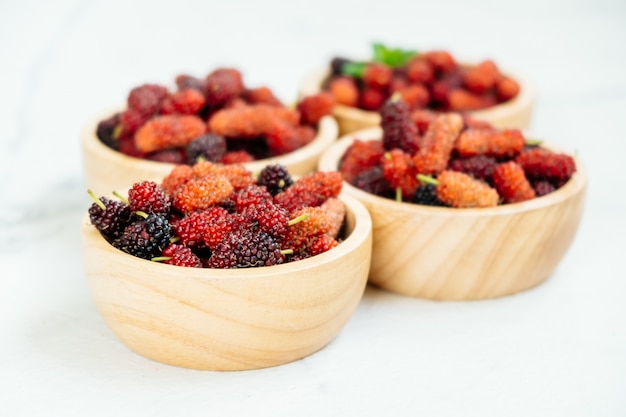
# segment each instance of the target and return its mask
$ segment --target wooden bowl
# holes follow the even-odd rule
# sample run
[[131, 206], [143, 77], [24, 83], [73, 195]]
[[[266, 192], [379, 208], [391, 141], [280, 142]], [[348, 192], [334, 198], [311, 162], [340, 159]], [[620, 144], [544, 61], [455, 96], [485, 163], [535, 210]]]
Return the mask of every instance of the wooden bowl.
[[370, 216], [364, 206], [352, 197], [342, 194], [340, 198], [346, 206], [346, 238], [340, 245], [322, 254], [304, 260], [268, 267], [229, 270], [179, 267], [136, 258], [116, 249], [107, 242], [85, 216], [82, 221], [83, 259], [90, 290], [98, 310], [114, 334], [129, 348], [142, 356], [170, 365], [203, 370], [247, 370], [274, 366], [297, 360], [320, 350], [336, 336], [354, 312], [364, 292], [370, 263], [372, 237]]
[[[99, 122], [115, 112], [111, 111], [95, 118], [84, 126], [81, 135], [83, 164], [86, 186], [91, 189], [98, 195], [108, 195], [115, 190], [125, 190], [129, 183], [140, 180], [151, 180], [159, 182], [173, 169], [174, 164], [152, 161], [128, 156], [114, 150], [102, 143], [96, 135], [96, 128]], [[290, 173], [295, 176], [305, 175], [315, 170], [320, 154], [338, 138], [338, 126], [336, 120], [331, 116], [324, 116], [318, 124], [318, 134], [312, 142], [293, 152], [276, 157], [263, 159], [244, 164], [248, 170], [255, 172], [260, 170], [265, 166], [278, 163], [286, 166]]]
[[[358, 198], [367, 208], [372, 218], [374, 239], [372, 261], [369, 278], [370, 283], [391, 291], [411, 296], [439, 300], [479, 300], [510, 295], [538, 285], [551, 275], [574, 239], [583, 211], [587, 179], [586, 171], [580, 160], [576, 159], [577, 171], [565, 185], [551, 194], [520, 203], [499, 206], [494, 208], [460, 209], [424, 206], [398, 202], [370, 194], [344, 182], [343, 192]], [[321, 156], [319, 170], [337, 170], [340, 159], [355, 138], [363, 140], [381, 139], [382, 128], [370, 128], [342, 137]]]
[[[506, 75], [516, 80], [520, 85], [520, 93], [513, 99], [483, 110], [467, 112], [473, 118], [491, 123], [495, 128], [515, 128], [523, 130], [527, 130], [530, 126], [533, 106], [535, 98], [535, 92], [530, 82], [520, 75], [505, 71]], [[333, 115], [337, 120], [339, 127], [339, 135], [341, 136], [370, 127], [379, 126], [381, 121], [380, 115], [376, 112], [363, 110], [353, 107], [342, 105], [336, 105], [333, 109]], [[323, 84], [330, 74], [330, 68], [312, 72], [304, 78], [300, 90], [300, 95], [310, 95], [320, 92]], [[469, 67], [469, 64], [462, 64]]]

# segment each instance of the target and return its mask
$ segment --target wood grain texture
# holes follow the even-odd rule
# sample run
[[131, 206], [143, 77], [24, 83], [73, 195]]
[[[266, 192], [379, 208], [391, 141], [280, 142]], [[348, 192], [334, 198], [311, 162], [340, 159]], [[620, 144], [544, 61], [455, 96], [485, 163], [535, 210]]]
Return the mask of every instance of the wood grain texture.
[[[565, 186], [551, 194], [525, 202], [483, 209], [460, 209], [420, 206], [407, 203], [400, 203], [364, 192], [344, 182], [344, 191], [360, 200], [368, 209], [372, 218], [374, 239], [372, 261], [369, 280], [374, 285], [405, 295], [438, 300], [479, 300], [510, 295], [533, 287], [547, 279], [553, 272], [573, 241], [583, 213], [587, 180], [586, 170], [580, 160], [576, 159], [577, 171]], [[362, 140], [380, 139], [383, 131], [379, 128], [371, 128], [342, 137], [320, 159], [319, 170], [337, 169], [340, 158], [356, 137]]]
[[337, 247], [327, 252], [305, 260], [269, 267], [230, 270], [183, 268], [135, 258], [112, 247], [89, 222], [88, 215], [82, 219], [83, 256], [86, 275], [95, 304], [108, 326], [125, 345], [142, 356], [171, 365], [202, 370], [240, 370], [270, 367], [300, 359], [317, 351], [329, 343], [345, 325], [358, 305], [365, 288], [370, 264], [372, 237], [370, 216], [364, 206], [349, 195], [340, 195], [347, 208], [347, 238]]
[[[172, 170], [175, 165], [168, 163], [157, 162], [131, 157], [111, 149], [102, 143], [95, 134], [97, 125], [100, 121], [114, 113], [115, 109], [98, 116], [85, 125], [81, 133], [82, 156], [85, 181], [87, 187], [91, 189], [98, 195], [109, 196], [112, 191], [125, 192], [124, 188], [136, 181], [143, 180], [151, 180], [159, 182]], [[338, 124], [333, 116], [324, 116], [319, 123], [317, 136], [313, 141], [300, 149], [285, 155], [260, 160], [244, 164], [252, 172], [260, 171], [265, 166], [278, 163], [286, 166], [291, 174], [295, 176], [300, 176], [313, 172], [316, 168], [319, 157], [324, 150], [338, 138]]]
[[[503, 71], [509, 76], [516, 80], [520, 85], [520, 93], [513, 99], [484, 110], [467, 112], [473, 117], [479, 120], [487, 121], [497, 128], [517, 128], [526, 131], [530, 126], [533, 107], [535, 99], [535, 89], [529, 81], [520, 75], [507, 71]], [[336, 105], [333, 110], [333, 115], [336, 119], [339, 126], [339, 135], [343, 136], [350, 133], [371, 127], [379, 126], [381, 121], [379, 113], [342, 105]], [[326, 68], [314, 71], [304, 77], [300, 90], [300, 95], [309, 95], [319, 92], [323, 83], [329, 76], [330, 70]], [[462, 64], [468, 66], [471, 64]]]

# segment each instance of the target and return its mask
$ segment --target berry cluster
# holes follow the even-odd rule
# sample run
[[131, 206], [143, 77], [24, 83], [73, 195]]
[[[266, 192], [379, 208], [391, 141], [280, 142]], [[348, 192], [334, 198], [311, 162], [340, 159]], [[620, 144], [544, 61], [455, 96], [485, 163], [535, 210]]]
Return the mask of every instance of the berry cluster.
[[294, 180], [283, 165], [268, 165], [255, 177], [241, 165], [223, 165], [201, 160], [192, 166], [178, 165], [158, 184], [152, 181], [138, 181], [128, 191], [128, 198], [114, 192], [115, 200], [90, 194], [94, 200], [88, 211], [91, 222], [114, 247], [137, 257], [179, 266], [215, 268], [241, 268], [274, 265], [311, 257], [331, 249], [339, 244], [345, 216], [345, 207], [338, 197], [341, 190], [342, 178], [340, 172], [317, 172]]
[[96, 132], [99, 139], [110, 148], [130, 156], [163, 162], [192, 165], [200, 159], [227, 164], [248, 162], [289, 153], [304, 146], [315, 138], [319, 120], [330, 113], [335, 101], [330, 93], [325, 92], [301, 98], [295, 108], [287, 108], [268, 87], [249, 88], [244, 85], [242, 74], [235, 68], [218, 68], [203, 78], [186, 75], [176, 76], [176, 91], [171, 91], [164, 86], [155, 84], [144, 84], [132, 89], [128, 95], [126, 108], [99, 123]]
[[472, 67], [461, 66], [451, 54], [444, 50], [434, 50], [420, 53], [416, 51], [389, 48], [381, 44], [373, 44], [373, 58], [366, 62], [359, 62], [344, 58], [334, 58], [330, 64], [331, 72], [322, 89], [330, 92], [339, 104], [371, 111], [378, 111], [389, 97], [395, 93], [399, 94], [411, 110], [420, 109], [461, 112], [484, 109], [509, 100], [517, 96], [520, 90], [519, 84], [513, 79], [503, 74], [492, 60], [485, 60]]
[[424, 205], [461, 208], [488, 207], [525, 201], [550, 193], [564, 185], [576, 171], [575, 161], [571, 156], [551, 151], [525, 139], [518, 129], [497, 129], [483, 122], [479, 122], [455, 112], [441, 112], [435, 113], [424, 110], [410, 111], [409, 105], [395, 94], [381, 108], [382, 141], [377, 140], [365, 141], [356, 139], [345, 152], [338, 167], [346, 181], [360, 189], [379, 196]]

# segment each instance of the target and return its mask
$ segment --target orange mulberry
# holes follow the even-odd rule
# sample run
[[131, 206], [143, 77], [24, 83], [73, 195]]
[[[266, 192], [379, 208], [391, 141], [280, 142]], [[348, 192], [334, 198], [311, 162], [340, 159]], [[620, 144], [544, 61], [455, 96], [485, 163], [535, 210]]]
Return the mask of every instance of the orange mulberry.
[[189, 180], [195, 176], [191, 167], [187, 165], [176, 165], [169, 174], [164, 177], [161, 183], [161, 186], [165, 191], [168, 195], [173, 196], [179, 188], [181, 186]]
[[331, 79], [328, 86], [328, 91], [334, 96], [337, 104], [353, 107], [358, 106], [360, 93], [357, 85], [354, 79], [348, 76], [336, 76]]
[[196, 178], [191, 179], [181, 186], [175, 195], [173, 201], [173, 206], [180, 211], [184, 213], [205, 209], [226, 200], [233, 192], [233, 187], [225, 176], [218, 175]]
[[417, 173], [426, 174], [436, 174], [446, 169], [456, 140], [463, 127], [463, 119], [459, 114], [441, 114], [435, 118], [422, 138], [417, 152], [412, 159]]
[[256, 105], [250, 105], [237, 108], [223, 109], [213, 114], [209, 121], [209, 128], [211, 132], [225, 137], [248, 138], [255, 138], [275, 132], [281, 125], [296, 126], [300, 120], [300, 116], [298, 112], [292, 109], [267, 105], [268, 104], [258, 104]]
[[[279, 240], [280, 247], [284, 249], [291, 249], [295, 252], [300, 249], [307, 247], [310, 239], [314, 237], [326, 234], [332, 227], [332, 221], [327, 212], [320, 207], [305, 207], [293, 213], [293, 219], [289, 223], [286, 233]], [[295, 222], [293, 220], [300, 220]]]
[[206, 125], [204, 121], [198, 117], [193, 115], [164, 115], [154, 117], [141, 126], [135, 135], [134, 140], [136, 147], [143, 152], [152, 152], [169, 148], [180, 147], [185, 147], [196, 138], [202, 136], [206, 131]]
[[473, 208], [494, 207], [498, 205], [499, 197], [498, 192], [487, 184], [468, 175], [460, 172], [445, 170], [438, 175], [436, 181], [436, 188], [437, 196], [443, 203], [456, 208]]
[[493, 129], [480, 129], [470, 128], [461, 133], [455, 144], [455, 149], [461, 157], [470, 157], [476, 155], [484, 155], [498, 158], [503, 157], [512, 158], [518, 155], [524, 149], [525, 143], [525, 139], [522, 134], [518, 129], [506, 129], [498, 131]]

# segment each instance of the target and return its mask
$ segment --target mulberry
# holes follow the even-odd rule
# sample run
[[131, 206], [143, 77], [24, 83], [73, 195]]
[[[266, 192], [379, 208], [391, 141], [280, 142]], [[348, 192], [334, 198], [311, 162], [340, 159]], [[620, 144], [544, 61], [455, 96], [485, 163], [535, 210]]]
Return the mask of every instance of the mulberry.
[[535, 198], [535, 192], [525, 175], [521, 166], [513, 161], [509, 161], [500, 164], [494, 169], [493, 176], [493, 182], [498, 193], [505, 203], [514, 203], [529, 200]]
[[163, 215], [167, 215], [170, 211], [171, 203], [170, 199], [165, 190], [153, 181], [141, 181], [133, 184], [128, 193], [128, 202], [130, 207], [133, 212], [141, 211], [147, 213], [151, 213]]
[[164, 115], [154, 117], [145, 123], [136, 133], [134, 139], [136, 147], [143, 152], [151, 152], [164, 149], [176, 147], [185, 147], [193, 140], [203, 135], [206, 131], [206, 125], [203, 120], [196, 116], [188, 115]]
[[114, 246], [123, 251], [137, 257], [145, 259], [150, 259], [160, 255], [162, 251], [170, 244], [170, 239], [172, 235], [172, 231], [170, 223], [164, 216], [153, 214], [149, 214], [137, 221], [128, 225], [118, 240], [113, 241]]
[[273, 196], [285, 190], [293, 184], [293, 179], [285, 166], [278, 164], [272, 164], [274, 165], [269, 165], [263, 168], [260, 172], [257, 179], [257, 185], [265, 186], [268, 192]]
[[436, 174], [446, 169], [456, 140], [463, 127], [463, 121], [461, 115], [450, 113], [452, 114], [443, 114], [436, 117], [427, 130], [420, 143], [419, 149], [413, 158], [413, 163], [417, 172], [423, 174]]
[[418, 137], [417, 128], [411, 118], [411, 112], [409, 106], [397, 96], [392, 96], [392, 98], [385, 103], [381, 109], [380, 113], [381, 117], [381, 127], [383, 131], [383, 145], [385, 149], [390, 150], [397, 148], [407, 153], [412, 154], [416, 152], [418, 148]]
[[186, 163], [189, 165], [193, 165], [201, 159], [212, 162], [220, 162], [220, 161], [226, 152], [227, 146], [224, 137], [209, 133], [192, 140], [186, 147]]
[[[460, 172], [445, 170], [437, 176], [436, 184], [437, 197], [443, 202], [451, 207], [460, 208], [472, 208], [493, 207], [498, 205], [499, 199], [498, 192], [487, 184], [468, 175]], [[420, 178], [425, 178], [421, 175]]]

